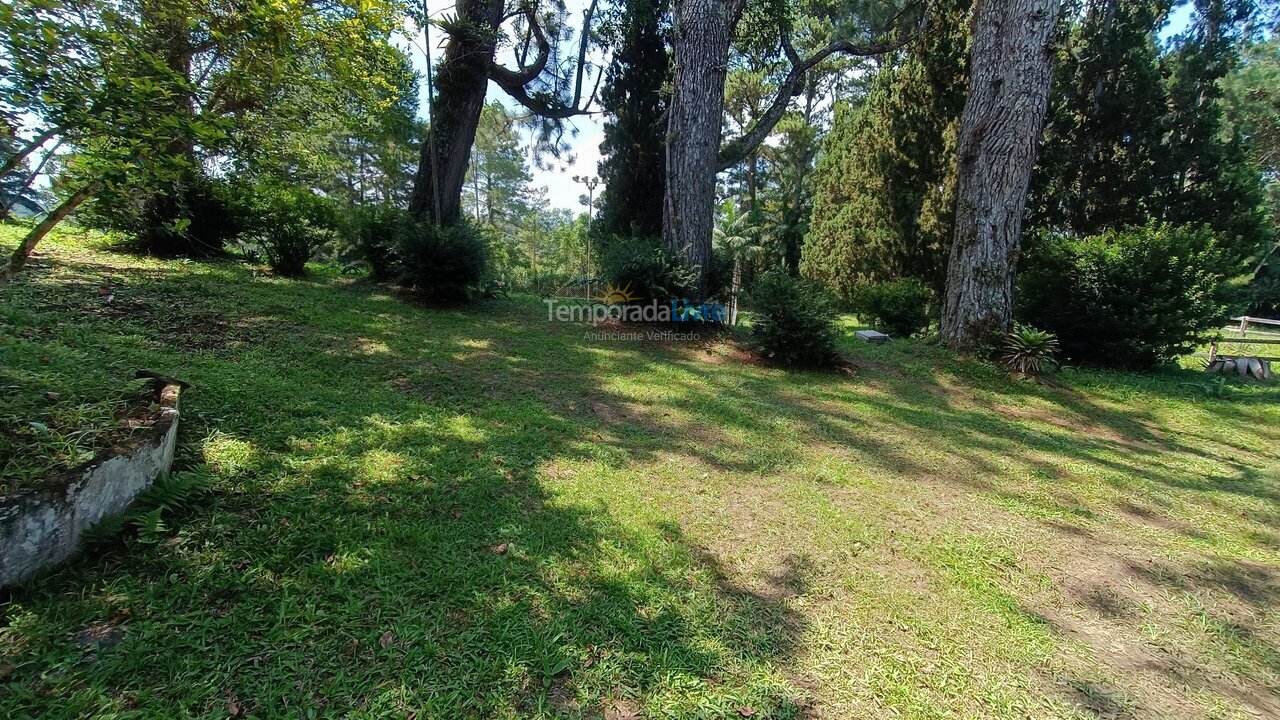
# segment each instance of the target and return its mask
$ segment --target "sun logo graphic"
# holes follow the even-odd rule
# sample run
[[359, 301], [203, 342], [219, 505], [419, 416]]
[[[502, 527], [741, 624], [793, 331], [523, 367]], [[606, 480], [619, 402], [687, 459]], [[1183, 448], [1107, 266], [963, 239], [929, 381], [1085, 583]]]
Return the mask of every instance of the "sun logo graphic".
[[616, 287], [611, 283], [607, 283], [602, 293], [597, 299], [606, 305], [630, 303], [640, 299], [639, 297], [631, 294], [631, 284], [629, 283], [623, 288]]

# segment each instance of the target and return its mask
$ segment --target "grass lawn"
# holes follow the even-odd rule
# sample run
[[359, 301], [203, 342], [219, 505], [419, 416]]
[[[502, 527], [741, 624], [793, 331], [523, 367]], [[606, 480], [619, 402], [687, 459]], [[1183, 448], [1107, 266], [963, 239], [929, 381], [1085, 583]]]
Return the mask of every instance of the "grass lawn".
[[[1152, 376], [1063, 371], [1051, 386], [1011, 380], [921, 342], [846, 346], [855, 374], [794, 373], [749, 364], [729, 342], [671, 343], [585, 339], [582, 326], [548, 322], [541, 301], [519, 297], [452, 311], [415, 307], [364, 281], [324, 276], [289, 282], [237, 265], [155, 261], [107, 252], [88, 240], [58, 235], [14, 285], [0, 290], [0, 432], [28, 437], [43, 449], [0, 464], [28, 478], [94, 447], [73, 434], [78, 425], [104, 430], [138, 367], [186, 379], [180, 463], [210, 466], [217, 482], [159, 544], [130, 540], [96, 550], [12, 593], [0, 607], [0, 718], [240, 716], [706, 718], [1256, 718], [1280, 714], [1280, 390], [1239, 385], [1224, 399], [1193, 370]], [[98, 297], [104, 279], [115, 291], [110, 306]], [[12, 246], [16, 232], [0, 228], [0, 246]]]

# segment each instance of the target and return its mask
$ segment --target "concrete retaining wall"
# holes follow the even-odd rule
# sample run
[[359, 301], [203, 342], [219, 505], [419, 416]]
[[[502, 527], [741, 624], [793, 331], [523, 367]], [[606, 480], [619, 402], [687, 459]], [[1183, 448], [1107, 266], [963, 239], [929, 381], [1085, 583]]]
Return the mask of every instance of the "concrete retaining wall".
[[161, 417], [144, 436], [127, 447], [118, 448], [40, 487], [22, 489], [0, 500], [0, 588], [13, 585], [39, 569], [65, 561], [75, 553], [85, 532], [103, 518], [124, 512], [138, 494], [150, 487], [156, 478], [169, 470], [173, 460], [179, 416], [178, 401], [183, 386], [176, 382], [157, 382]]

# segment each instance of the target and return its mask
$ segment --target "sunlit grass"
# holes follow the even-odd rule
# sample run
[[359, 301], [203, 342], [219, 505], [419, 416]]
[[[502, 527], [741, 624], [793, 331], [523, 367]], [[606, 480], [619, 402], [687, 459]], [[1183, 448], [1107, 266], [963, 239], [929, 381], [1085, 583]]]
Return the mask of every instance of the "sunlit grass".
[[[114, 713], [158, 717], [225, 714], [229, 701], [253, 716], [601, 717], [613, 707], [653, 717], [1256, 717], [1277, 707], [1280, 579], [1280, 395], [1274, 387], [1235, 384], [1230, 400], [1205, 394], [1194, 371], [1139, 375], [1067, 370], [1045, 384], [1018, 381], [915, 340], [877, 347], [844, 342], [856, 374], [792, 373], [748, 363], [721, 339], [694, 346], [583, 340], [582, 327], [548, 322], [541, 302], [519, 298], [442, 311], [413, 306], [370, 284], [324, 273], [289, 282], [234, 264], [165, 263], [106, 252], [93, 243], [59, 237], [16, 284], [1, 291], [6, 382], [0, 414], [40, 422], [48, 414], [109, 403], [141, 366], [192, 382], [183, 404], [181, 464], [209, 464], [219, 481], [205, 504], [175, 519], [169, 543], [97, 549], [12, 595], [0, 634], [0, 716], [75, 717]], [[115, 307], [102, 312], [96, 289], [105, 276], [117, 286]], [[40, 403], [46, 385], [67, 389], [51, 406]]]

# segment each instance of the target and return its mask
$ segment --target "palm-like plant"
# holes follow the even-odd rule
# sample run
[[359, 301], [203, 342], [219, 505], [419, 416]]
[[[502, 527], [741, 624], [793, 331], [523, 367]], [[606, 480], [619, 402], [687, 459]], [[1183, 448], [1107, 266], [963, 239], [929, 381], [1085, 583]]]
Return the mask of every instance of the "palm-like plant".
[[1016, 324], [1013, 330], [1006, 335], [1002, 360], [1010, 370], [1027, 375], [1037, 375], [1045, 365], [1057, 363], [1053, 356], [1058, 348], [1058, 340], [1053, 333], [1039, 330], [1033, 327], [1020, 324]]
[[713, 246], [721, 249], [733, 264], [730, 293], [729, 324], [736, 325], [742, 281], [743, 264], [757, 261], [764, 254], [763, 235], [763, 228], [753, 224], [753, 219], [749, 213], [741, 213], [732, 201], [726, 201], [721, 209], [721, 224], [713, 230]]

